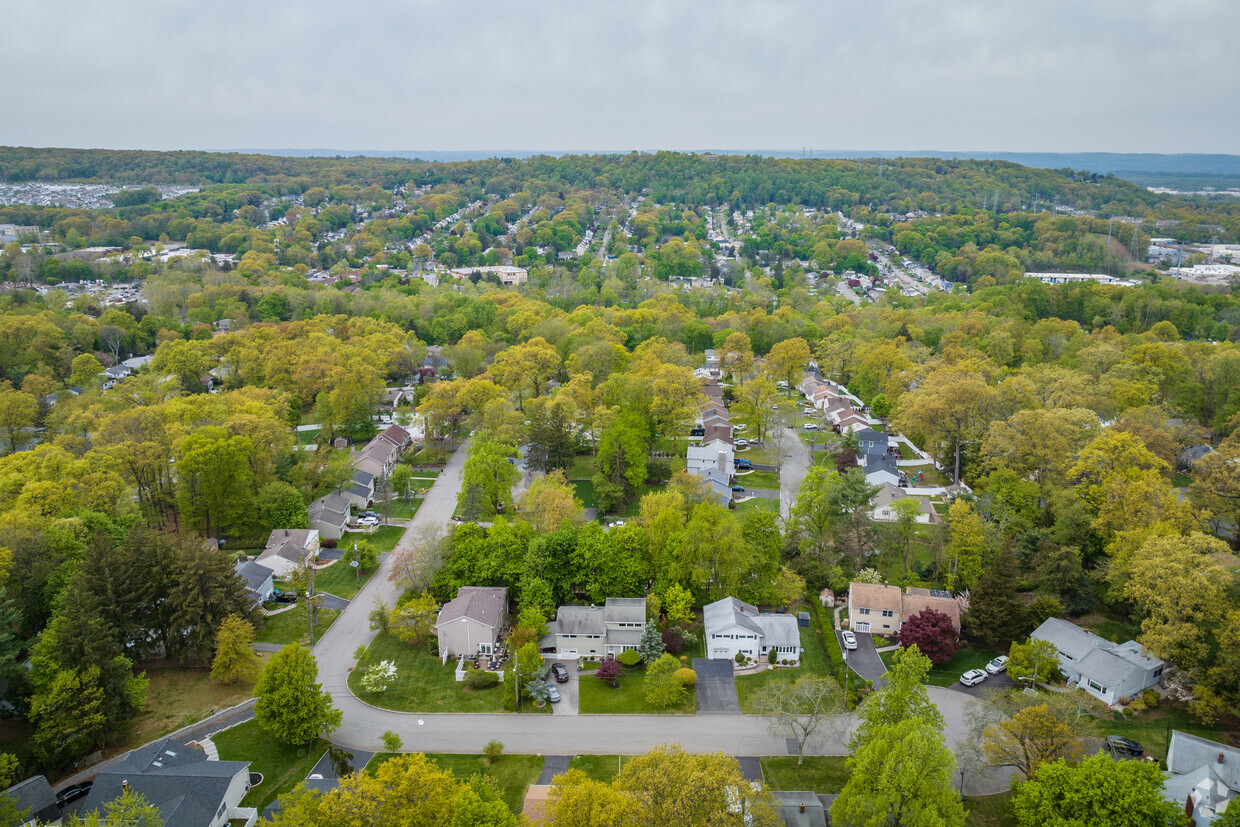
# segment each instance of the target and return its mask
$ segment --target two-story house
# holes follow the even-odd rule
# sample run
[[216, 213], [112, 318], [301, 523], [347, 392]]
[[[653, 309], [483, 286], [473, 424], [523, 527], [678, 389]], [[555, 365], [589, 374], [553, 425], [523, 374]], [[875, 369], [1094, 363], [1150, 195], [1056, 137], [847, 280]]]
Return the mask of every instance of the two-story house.
[[645, 629], [646, 615], [646, 598], [608, 598], [603, 606], [562, 606], [558, 609], [555, 625], [556, 650], [558, 657], [566, 659], [587, 658], [601, 658], [618, 655], [624, 651], [637, 648]]
[[489, 655], [496, 651], [508, 627], [508, 593], [505, 587], [478, 587], [466, 586], [458, 589], [457, 596], [443, 606], [439, 613], [436, 624], [440, 653], [455, 657], [471, 657], [477, 654]]
[[799, 660], [801, 652], [798, 622], [794, 615], [759, 612], [757, 607], [734, 598], [728, 597], [707, 605], [703, 609], [706, 650], [710, 658], [731, 660], [741, 653], [754, 660], [767, 658], [773, 649], [780, 660]]
[[276, 529], [271, 532], [265, 549], [254, 562], [271, 569], [277, 578], [285, 579], [297, 569], [308, 565], [320, 551], [320, 535], [316, 529]]
[[931, 608], [948, 616], [958, 633], [961, 627], [959, 603], [947, 591], [909, 586], [904, 593], [896, 586], [851, 582], [849, 593], [849, 625], [854, 632], [893, 635], [897, 633], [905, 620], [927, 608]]

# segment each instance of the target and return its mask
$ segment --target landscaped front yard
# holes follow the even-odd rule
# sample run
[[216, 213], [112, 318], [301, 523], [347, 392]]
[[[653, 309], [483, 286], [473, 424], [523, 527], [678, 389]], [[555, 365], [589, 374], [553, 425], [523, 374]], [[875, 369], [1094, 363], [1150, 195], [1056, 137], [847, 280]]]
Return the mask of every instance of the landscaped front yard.
[[[360, 573], [346, 561], [341, 559], [324, 568], [317, 570], [315, 574], [315, 591], [320, 592], [325, 592], [350, 601], [360, 591], [360, 587], [365, 585], [374, 572], [361, 571]], [[360, 586], [358, 582], [360, 577]]]
[[[467, 782], [474, 774], [479, 774], [493, 781], [505, 802], [513, 813], [521, 812], [528, 787], [535, 781], [542, 772], [544, 760], [540, 755], [501, 755], [493, 764], [487, 764], [483, 756], [474, 754], [444, 754], [428, 753], [427, 757], [438, 766], [451, 772], [462, 782]], [[392, 753], [379, 753], [372, 758], [365, 771], [373, 776], [382, 764], [396, 756]]]
[[[406, 645], [391, 634], [380, 632], [368, 649], [366, 656], [349, 675], [348, 684], [355, 695], [367, 703], [383, 708], [408, 712], [503, 712], [503, 684], [487, 689], [475, 690], [455, 680], [456, 658], [450, 658], [445, 665], [438, 656], [429, 654], [425, 646]], [[393, 661], [397, 669], [397, 678], [385, 693], [368, 693], [361, 687], [361, 679], [365, 666], [387, 660]], [[550, 712], [550, 704], [537, 711], [530, 702], [522, 702], [522, 712]]]
[[631, 760], [632, 756], [612, 755], [575, 755], [570, 761], [569, 767], [584, 772], [588, 777], [601, 782], [610, 783], [616, 778], [623, 764]]
[[[256, 643], [284, 644], [299, 643], [305, 646], [310, 646], [310, 633], [308, 611], [304, 601], [300, 601], [290, 610], [266, 617], [256, 636]], [[317, 621], [314, 629], [315, 641], [319, 640], [331, 625], [339, 614], [338, 610], [320, 608], [317, 612]]]
[[[387, 526], [374, 529], [364, 534], [375, 546], [380, 553], [387, 553], [393, 550], [405, 533], [405, 527], [399, 526]], [[346, 534], [339, 543], [343, 545], [346, 543], [350, 535]]]
[[289, 792], [306, 778], [315, 764], [328, 748], [329, 743], [317, 738], [310, 745], [288, 746], [277, 742], [256, 721], [252, 720], [211, 736], [222, 760], [251, 761], [251, 771], [261, 773], [264, 777], [262, 783], [252, 788], [241, 801], [241, 807], [255, 807], [260, 811], [281, 795]]
[[606, 682], [594, 676], [582, 676], [579, 681], [579, 713], [584, 714], [694, 714], [696, 710], [696, 693], [691, 689], [687, 691], [682, 702], [669, 707], [664, 707], [649, 703], [645, 698], [646, 675], [639, 669], [627, 670], [626, 675], [618, 679], [619, 687], [613, 688]]
[[822, 794], [836, 794], [842, 789], [850, 774], [846, 766], [844, 756], [806, 756], [801, 766], [797, 766], [797, 757], [767, 757], [760, 760], [765, 783], [772, 791], [811, 791]]
[[[769, 669], [754, 675], [738, 676], [735, 680], [738, 698], [742, 711], [749, 713], [754, 712], [749, 706], [750, 699], [767, 683], [775, 681], [787, 681], [792, 682], [806, 674], [821, 675], [828, 675], [826, 651], [821, 632], [816, 626], [799, 628], [803, 656], [801, 667]], [[806, 608], [802, 605], [792, 607], [793, 613]]]

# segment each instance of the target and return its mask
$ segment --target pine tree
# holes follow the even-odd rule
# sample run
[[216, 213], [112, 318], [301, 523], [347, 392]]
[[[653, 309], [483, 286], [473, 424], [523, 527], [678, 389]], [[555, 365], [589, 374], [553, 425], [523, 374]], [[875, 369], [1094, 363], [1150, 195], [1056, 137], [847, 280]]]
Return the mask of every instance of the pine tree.
[[654, 622], [647, 622], [637, 650], [645, 663], [650, 664], [655, 662], [665, 651], [661, 634]]
[[224, 620], [220, 627], [216, 643], [216, 650], [211, 670], [211, 677], [219, 683], [230, 684], [240, 681], [253, 682], [260, 670], [258, 657], [253, 648], [255, 633], [253, 625], [239, 616], [231, 615]]
[[176, 642], [169, 653], [183, 659], [189, 655], [205, 662], [214, 648], [217, 631], [227, 616], [238, 615], [253, 622], [255, 609], [232, 563], [223, 552], [192, 537], [181, 548], [178, 555], [175, 582], [167, 598], [173, 605], [171, 638]]
[[1018, 597], [1019, 574], [1015, 558], [1009, 549], [1004, 549], [983, 573], [970, 594], [968, 611], [963, 618], [964, 626], [970, 637], [988, 647], [1002, 647], [1020, 637], [1026, 630], [1027, 619], [1025, 607]]

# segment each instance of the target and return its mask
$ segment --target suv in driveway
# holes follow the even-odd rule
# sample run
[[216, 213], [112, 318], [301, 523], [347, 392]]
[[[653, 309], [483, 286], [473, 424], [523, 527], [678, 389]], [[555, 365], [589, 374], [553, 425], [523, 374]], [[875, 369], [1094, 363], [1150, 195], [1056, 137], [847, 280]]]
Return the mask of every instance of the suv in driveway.
[[569, 681], [569, 674], [567, 669], [562, 663], [554, 663], [551, 667], [551, 672], [556, 682], [563, 683]]

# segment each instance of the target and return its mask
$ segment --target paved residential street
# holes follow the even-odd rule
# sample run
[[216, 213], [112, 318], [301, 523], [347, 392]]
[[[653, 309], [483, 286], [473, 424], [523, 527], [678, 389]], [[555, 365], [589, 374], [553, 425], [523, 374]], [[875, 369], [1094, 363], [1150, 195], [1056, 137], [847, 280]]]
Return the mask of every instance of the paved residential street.
[[810, 467], [810, 456], [807, 448], [797, 435], [789, 429], [785, 429], [788, 452], [784, 459], [780, 476], [781, 490], [780, 501], [780, 513], [782, 518], [786, 520], [790, 517], [791, 508], [799, 492], [800, 486]]

